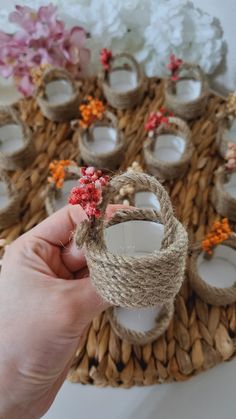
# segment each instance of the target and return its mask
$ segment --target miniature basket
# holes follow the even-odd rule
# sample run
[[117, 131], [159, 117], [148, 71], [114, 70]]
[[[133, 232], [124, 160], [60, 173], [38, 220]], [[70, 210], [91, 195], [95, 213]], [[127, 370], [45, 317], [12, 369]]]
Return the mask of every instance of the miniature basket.
[[188, 243], [187, 234], [184, 228], [174, 216], [169, 196], [163, 187], [154, 178], [144, 174], [125, 173], [125, 174], [113, 177], [104, 193], [101, 209], [104, 214], [108, 203], [118, 190], [127, 183], [135, 186], [141, 184], [147, 190], [157, 195], [161, 209], [161, 216], [156, 210], [139, 209], [123, 211], [114, 216], [116, 223], [129, 220], [150, 220], [156, 222], [160, 220], [164, 226], [164, 235], [161, 250], [144, 257], [121, 256], [111, 253], [107, 250], [104, 238], [104, 219], [101, 217], [92, 221], [87, 220], [79, 224], [76, 235], [76, 242], [79, 247], [85, 244], [86, 257], [93, 284], [103, 299], [113, 305], [130, 308], [152, 307], [160, 304], [164, 305], [171, 303], [178, 292], [183, 281], [184, 277], [186, 255]]
[[[114, 56], [111, 60], [111, 71], [103, 71], [101, 77], [101, 81], [103, 93], [109, 104], [113, 107], [117, 109], [127, 109], [132, 108], [138, 105], [143, 97], [144, 91], [144, 76], [141, 69], [139, 65], [132, 55], [126, 53], [122, 53]], [[119, 70], [125, 70], [135, 72], [137, 76], [137, 85], [136, 87], [125, 92], [117, 92], [110, 86], [109, 81], [109, 72], [112, 71], [113, 72]], [[122, 65], [115, 66], [115, 63], [121, 59], [125, 59], [127, 61]]]
[[225, 158], [227, 150], [228, 150], [228, 144], [232, 142], [233, 141], [229, 138], [227, 138], [227, 131], [230, 127], [233, 120], [231, 120], [226, 114], [223, 118], [219, 119], [218, 125], [218, 129], [216, 137], [216, 142], [219, 154], [224, 158]]
[[[199, 80], [201, 83], [201, 93], [197, 99], [186, 102], [184, 102], [177, 98], [176, 93], [176, 82], [171, 80], [171, 78], [166, 80], [164, 89], [165, 91], [165, 102], [166, 106], [169, 110], [173, 111], [175, 115], [181, 118], [188, 120], [194, 119], [202, 115], [205, 111], [208, 99], [209, 93], [209, 89], [207, 80], [205, 75], [200, 66], [198, 65], [187, 63], [183, 63], [179, 69], [177, 73], [179, 76], [179, 80], [188, 80], [186, 79]], [[185, 71], [188, 75], [181, 75], [181, 71]]]
[[[58, 122], [69, 121], [76, 118], [78, 116], [80, 100], [80, 92], [81, 84], [75, 81], [72, 77], [69, 72], [61, 68], [48, 68], [44, 73], [42, 79], [42, 85], [38, 89], [36, 93], [36, 99], [39, 106], [44, 116], [50, 120]], [[47, 83], [57, 80], [64, 80], [68, 81], [71, 85], [73, 90], [73, 94], [70, 100], [66, 101], [61, 104], [52, 104], [48, 102], [46, 93], [45, 88]]]
[[[189, 260], [188, 267], [188, 275], [189, 281], [191, 286], [194, 290], [200, 297], [204, 301], [209, 304], [217, 306], [221, 306], [231, 304], [236, 301], [236, 282], [230, 287], [220, 288], [212, 286], [204, 281], [200, 276], [197, 269], [197, 263], [199, 255], [203, 252], [200, 244], [195, 247], [192, 253]], [[229, 239], [225, 240], [221, 245], [230, 247], [236, 251], [236, 238], [235, 234], [232, 234]], [[210, 259], [212, 255], [207, 255], [205, 259]]]
[[222, 165], [215, 173], [215, 184], [213, 189], [211, 197], [212, 203], [217, 212], [218, 213], [223, 216], [234, 222], [236, 221], [236, 199], [232, 196], [225, 190], [224, 185], [230, 179], [231, 173], [224, 168]]
[[[148, 169], [149, 173], [158, 178], [164, 180], [170, 180], [178, 178], [184, 175], [190, 163], [193, 153], [194, 149], [193, 144], [191, 138], [191, 132], [187, 125], [184, 121], [179, 118], [173, 117], [169, 117], [169, 124], [161, 124], [155, 131], [154, 138], [148, 138], [144, 143], [143, 147], [144, 159]], [[153, 151], [156, 141], [158, 141], [158, 136], [164, 134], [173, 134], [180, 137], [184, 140], [185, 144], [185, 148], [183, 153], [181, 157], [178, 161], [174, 162], [168, 162], [161, 160], [154, 156]]]
[[10, 199], [8, 203], [5, 208], [1, 208], [0, 211], [0, 228], [7, 228], [11, 226], [17, 222], [20, 219], [21, 215], [21, 206], [23, 195], [23, 193], [17, 191], [11, 182], [8, 176], [4, 172], [0, 172], [0, 181], [4, 182], [6, 185], [8, 193]]
[[0, 108], [0, 126], [10, 124], [14, 124], [19, 125], [22, 130], [23, 136], [24, 145], [17, 150], [11, 153], [0, 152], [0, 168], [4, 170], [10, 170], [21, 169], [26, 167], [31, 164], [34, 159], [36, 155], [36, 151], [33, 137], [32, 133], [29, 127], [21, 121], [16, 111], [10, 107], [5, 108]]
[[[55, 203], [56, 199], [60, 196], [61, 192], [61, 189], [56, 188], [54, 184], [49, 184], [46, 190], [45, 205], [46, 212], [48, 216], [52, 215], [53, 213], [57, 211]], [[75, 182], [79, 179], [81, 175], [79, 174], [78, 167], [76, 166], [67, 166], [65, 170], [66, 174], [65, 179], [65, 181], [70, 180], [75, 180]]]
[[[118, 128], [118, 121], [116, 117], [112, 112], [106, 111], [102, 120], [98, 120], [91, 126], [85, 130], [80, 129], [79, 134], [79, 141], [80, 155], [85, 164], [104, 169], [113, 170], [117, 168], [121, 163], [124, 157], [125, 149], [126, 146], [125, 141], [124, 133]], [[104, 152], [96, 153], [88, 148], [87, 142], [93, 142], [93, 131], [95, 127], [99, 127], [101, 126], [107, 126], [115, 128], [117, 135], [116, 145], [115, 145], [114, 149], [108, 152]]]

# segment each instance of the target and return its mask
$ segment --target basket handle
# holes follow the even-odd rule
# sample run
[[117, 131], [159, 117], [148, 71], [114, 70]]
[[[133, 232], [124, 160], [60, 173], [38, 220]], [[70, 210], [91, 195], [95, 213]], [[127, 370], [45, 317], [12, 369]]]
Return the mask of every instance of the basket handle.
[[194, 78], [195, 78], [203, 83], [204, 79], [205, 79], [205, 75], [201, 67], [197, 64], [189, 63], [185, 63], [185, 62], [178, 68], [177, 73], [179, 76], [182, 70], [186, 70], [193, 73]]
[[35, 96], [41, 95], [41, 94], [45, 95], [45, 85], [49, 82], [55, 80], [63, 79], [69, 81], [67, 82], [71, 83], [72, 87], [76, 93], [77, 87], [75, 81], [71, 75], [68, 71], [62, 68], [58, 67], [50, 67], [45, 69], [42, 76], [42, 85], [37, 88], [36, 91]]
[[[122, 58], [123, 58], [132, 66], [134, 70], [137, 75], [137, 79], [138, 81], [140, 80], [142, 76], [142, 72], [140, 66], [136, 60], [131, 54], [127, 53], [121, 53], [114, 55], [111, 59], [111, 70], [114, 69], [116, 61], [117, 61]], [[101, 82], [105, 80], [109, 73], [109, 71], [103, 71], [99, 78]]]
[[103, 216], [92, 221], [88, 220], [80, 224], [77, 234], [77, 243], [80, 248], [85, 242], [87, 246], [92, 246], [95, 244], [102, 249], [106, 249], [104, 238], [105, 214], [107, 206], [117, 191], [128, 184], [139, 189], [146, 190], [155, 194], [160, 203], [160, 217], [164, 227], [164, 235], [162, 243], [162, 247], [164, 248], [168, 247], [172, 240], [176, 226], [172, 205], [168, 193], [164, 188], [155, 178], [144, 173], [134, 173], [130, 172], [115, 176], [111, 180], [108, 186], [104, 190], [102, 203], [100, 207]]

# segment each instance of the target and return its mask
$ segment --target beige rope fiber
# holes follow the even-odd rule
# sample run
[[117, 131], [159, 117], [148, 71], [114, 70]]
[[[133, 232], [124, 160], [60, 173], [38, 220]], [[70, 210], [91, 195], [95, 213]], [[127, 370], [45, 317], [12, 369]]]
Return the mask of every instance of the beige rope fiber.
[[6, 207], [0, 209], [0, 228], [7, 228], [11, 226], [17, 222], [20, 219], [21, 215], [21, 204], [23, 196], [23, 192], [18, 192], [10, 180], [6, 173], [2, 172], [0, 172], [0, 181], [5, 183], [6, 185], [7, 190], [9, 198], [9, 202], [7, 203]]
[[[101, 81], [103, 93], [109, 104], [113, 107], [117, 109], [127, 109], [132, 108], [138, 105], [143, 97], [145, 85], [144, 78], [141, 68], [133, 56], [127, 53], [122, 53], [120, 54], [116, 54], [111, 60], [111, 71], [113, 72], [121, 70], [127, 70], [125, 71], [135, 72], [137, 79], [137, 85], [136, 87], [125, 92], [118, 92], [112, 89], [109, 83], [109, 72], [103, 71], [101, 75]], [[122, 65], [115, 65], [117, 61], [123, 59], [127, 62]]]
[[226, 170], [224, 166], [221, 166], [215, 173], [215, 183], [214, 187], [212, 191], [212, 197], [211, 195], [212, 202], [217, 212], [221, 215], [228, 218], [231, 221], [236, 222], [236, 198], [230, 195], [225, 189], [225, 183], [229, 181], [232, 173]]
[[[226, 115], [223, 116], [225, 117], [220, 118], [218, 122], [218, 129], [216, 137], [216, 142], [218, 149], [220, 155], [224, 158], [225, 158], [229, 143], [232, 143], [232, 138], [231, 140], [228, 136], [227, 138], [228, 133], [227, 131], [229, 130], [233, 121], [233, 118], [232, 120]], [[236, 141], [236, 137], [235, 135], [235, 139]]]
[[[188, 63], [184, 63], [179, 69], [178, 73], [179, 75], [179, 80], [197, 80], [201, 82], [201, 91], [200, 96], [193, 100], [186, 102], [184, 102], [176, 96], [176, 82], [171, 80], [171, 78], [167, 79], [165, 83], [165, 102], [166, 106], [169, 110], [173, 111], [175, 115], [181, 118], [188, 120], [194, 119], [202, 115], [205, 111], [208, 99], [209, 93], [209, 89], [207, 80], [205, 75], [200, 66], [194, 64]], [[181, 71], [187, 73], [187, 75], [181, 75]]]
[[[118, 127], [118, 121], [116, 117], [112, 112], [106, 111], [103, 119], [94, 123], [88, 130], [79, 130], [78, 134], [79, 142], [80, 154], [82, 158], [86, 165], [89, 165], [104, 169], [114, 170], [120, 165], [124, 156], [126, 144], [124, 135], [122, 131]], [[114, 149], [108, 152], [94, 152], [89, 148], [88, 143], [94, 141], [93, 131], [97, 127], [105, 127], [113, 127], [116, 131], [116, 141]]]
[[0, 151], [0, 169], [7, 170], [13, 170], [21, 168], [25, 168], [31, 164], [35, 157], [36, 153], [33, 136], [30, 128], [20, 120], [18, 113], [16, 112], [14, 108], [9, 107], [3, 108], [3, 106], [0, 110], [0, 126], [9, 125], [14, 125], [19, 126], [22, 131], [23, 137], [23, 145], [17, 150], [13, 152], [4, 152]]
[[[203, 280], [198, 272], [197, 263], [198, 265], [198, 259], [202, 251], [201, 245], [196, 246], [189, 260], [188, 267], [188, 275], [190, 283], [195, 292], [200, 296], [202, 300], [209, 304], [211, 304], [215, 306], [219, 306], [231, 304], [236, 301], [236, 282], [230, 287], [222, 288], [214, 287], [209, 284]], [[233, 234], [231, 237], [222, 243], [223, 246], [228, 246], [236, 251], [236, 236]]]
[[[81, 88], [81, 83], [76, 82], [70, 74], [70, 73], [65, 70], [61, 68], [49, 68], [44, 72], [42, 82], [42, 86], [39, 87], [36, 93], [36, 99], [44, 116], [49, 119], [53, 121], [61, 122], [65, 121], [69, 121], [78, 117], [80, 100], [81, 100], [80, 90]], [[61, 104], [50, 104], [47, 98], [45, 89], [47, 83], [57, 80], [65, 80], [71, 84], [73, 91], [72, 97], [68, 100]]]
[[[164, 235], [160, 252], [156, 251], [149, 255], [140, 257], [122, 256], [110, 253], [107, 249], [104, 240], [104, 222], [103, 218], [97, 219], [93, 223], [86, 221], [80, 224], [77, 231], [76, 240], [79, 247], [84, 243], [86, 244], [86, 255], [92, 281], [99, 294], [109, 303], [122, 307], [148, 307], [172, 302], [179, 290], [184, 277], [186, 255], [188, 243], [187, 234], [183, 226], [174, 216], [170, 199], [166, 191], [156, 179], [145, 174], [126, 173], [112, 178], [103, 198], [102, 207], [103, 214], [109, 201], [120, 188], [128, 183], [134, 186], [139, 184], [148, 191], [153, 192], [159, 200], [161, 209], [161, 221], [164, 226]], [[134, 221], [139, 213], [146, 220], [154, 219], [159, 220], [159, 216], [156, 211], [147, 209], [140, 209], [133, 213]], [[127, 220], [125, 213], [122, 219]]]
[[[194, 148], [191, 138], [191, 132], [187, 125], [184, 121], [179, 118], [173, 117], [169, 117], [169, 124], [163, 124], [155, 130], [154, 138], [148, 138], [144, 143], [143, 147], [144, 157], [149, 173], [158, 178], [164, 180], [170, 180], [178, 178], [184, 175], [190, 163]], [[185, 144], [184, 151], [179, 160], [175, 162], [167, 162], [160, 159], [156, 156], [153, 153], [156, 142], [158, 142], [158, 137], [164, 134], [172, 134], [180, 137], [184, 140]]]

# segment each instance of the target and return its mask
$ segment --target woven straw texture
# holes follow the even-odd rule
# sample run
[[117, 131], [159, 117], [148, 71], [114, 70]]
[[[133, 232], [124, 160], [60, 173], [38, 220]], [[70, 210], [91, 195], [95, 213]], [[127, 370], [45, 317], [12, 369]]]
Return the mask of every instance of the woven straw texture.
[[[148, 385], [176, 380], [183, 381], [225, 360], [230, 360], [236, 353], [235, 337], [236, 333], [236, 303], [226, 306], [214, 306], [206, 304], [193, 292], [187, 277], [175, 301], [175, 313], [166, 333], [151, 344], [149, 343], [143, 346], [133, 345], [119, 339], [111, 328], [106, 314], [102, 314], [93, 320], [80, 343], [69, 377], [72, 381], [93, 384], [100, 386], [114, 386], [129, 387], [135, 385]], [[224, 109], [224, 100], [211, 95], [203, 117], [190, 124], [195, 148], [189, 169], [185, 177], [175, 181], [165, 183], [175, 209], [175, 214], [188, 228], [190, 240], [194, 242], [202, 239], [216, 218], [216, 214], [210, 198], [214, 180], [214, 170], [223, 163], [218, 153], [215, 141], [217, 129], [213, 116]], [[23, 100], [19, 105], [22, 117], [35, 132], [35, 142], [38, 154], [34, 162], [24, 171], [20, 170], [12, 174], [12, 179], [18, 190], [25, 190], [29, 192], [21, 207], [22, 218], [17, 224], [0, 232], [0, 238], [4, 238], [9, 242], [38, 223], [46, 217], [43, 194], [48, 174], [48, 164], [53, 159], [74, 159], [78, 158], [77, 145], [77, 136], [72, 130], [69, 123], [55, 123], [44, 118], [33, 100]], [[157, 111], [164, 103], [163, 83], [156, 79], [149, 79], [147, 92], [141, 105], [132, 111], [119, 111], [120, 128], [124, 129], [128, 144], [126, 153], [120, 169], [125, 170], [136, 158], [143, 166], [142, 148], [146, 135], [143, 129], [144, 123], [150, 111]], [[101, 97], [101, 92], [92, 78], [84, 83], [84, 93]]]

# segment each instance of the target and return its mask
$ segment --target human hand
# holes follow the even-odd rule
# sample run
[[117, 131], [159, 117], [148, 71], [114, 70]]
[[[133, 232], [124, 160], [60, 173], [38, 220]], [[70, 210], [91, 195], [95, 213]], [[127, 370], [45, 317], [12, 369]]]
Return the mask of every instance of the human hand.
[[[66, 377], [77, 348], [79, 340], [89, 322], [97, 315], [109, 306], [97, 294], [89, 279], [85, 257], [82, 250], [78, 250], [72, 239], [72, 234], [76, 225], [87, 217], [80, 206], [67, 206], [44, 221], [29, 232], [19, 238], [7, 248], [3, 261], [0, 282], [0, 414], [0, 418], [9, 419], [30, 419], [41, 417], [49, 408]], [[117, 206], [109, 206], [106, 216], [111, 217]]]

